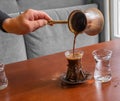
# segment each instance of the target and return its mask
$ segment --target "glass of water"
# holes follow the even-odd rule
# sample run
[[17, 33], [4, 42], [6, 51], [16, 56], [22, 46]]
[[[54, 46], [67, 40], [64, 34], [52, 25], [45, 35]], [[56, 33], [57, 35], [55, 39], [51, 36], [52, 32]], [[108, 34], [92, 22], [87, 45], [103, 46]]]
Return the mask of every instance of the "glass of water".
[[111, 72], [110, 61], [112, 55], [112, 51], [107, 49], [97, 49], [99, 50], [94, 50], [92, 53], [96, 62], [95, 70], [94, 73], [94, 77], [96, 81], [105, 82], [107, 82], [111, 80], [112, 78]]
[[4, 64], [0, 63], [0, 90], [1, 90], [5, 89], [8, 85], [8, 80], [6, 76], [4, 68]]

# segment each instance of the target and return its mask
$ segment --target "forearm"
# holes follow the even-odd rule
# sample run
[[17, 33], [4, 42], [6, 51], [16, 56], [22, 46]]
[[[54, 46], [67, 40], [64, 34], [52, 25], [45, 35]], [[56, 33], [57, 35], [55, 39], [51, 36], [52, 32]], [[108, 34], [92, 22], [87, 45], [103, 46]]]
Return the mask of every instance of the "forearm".
[[6, 31], [5, 30], [3, 27], [3, 22], [8, 18], [10, 18], [10, 16], [0, 10], [0, 28], [2, 31]]

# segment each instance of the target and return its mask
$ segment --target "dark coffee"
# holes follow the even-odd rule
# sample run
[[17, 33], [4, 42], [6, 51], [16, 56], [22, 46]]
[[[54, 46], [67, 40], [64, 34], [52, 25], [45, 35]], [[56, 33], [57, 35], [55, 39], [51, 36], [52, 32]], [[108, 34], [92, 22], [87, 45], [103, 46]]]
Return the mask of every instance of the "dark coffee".
[[71, 53], [68, 57], [67, 55], [67, 58], [69, 65], [74, 66], [78, 66], [79, 68], [81, 60], [82, 56], [82, 54], [78, 53], [73, 53], [75, 54]]
[[74, 36], [73, 47], [73, 57], [74, 55], [75, 47], [77, 34]]
[[83, 53], [73, 53], [75, 54], [72, 53], [67, 56], [68, 64], [68, 68], [66, 76], [66, 80], [73, 82], [76, 82], [81, 80], [81, 81], [85, 79], [84, 73], [83, 73], [82, 69], [81, 65], [82, 67], [81, 62], [81, 61]]

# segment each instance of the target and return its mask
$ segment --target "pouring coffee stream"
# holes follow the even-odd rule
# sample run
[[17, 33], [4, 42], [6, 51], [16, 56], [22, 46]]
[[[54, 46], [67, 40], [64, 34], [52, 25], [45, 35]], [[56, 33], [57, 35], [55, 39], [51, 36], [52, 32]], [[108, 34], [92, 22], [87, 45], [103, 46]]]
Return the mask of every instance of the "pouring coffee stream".
[[81, 34], [86, 33], [86, 34], [91, 36], [99, 34], [102, 31], [104, 23], [104, 18], [101, 12], [101, 11], [96, 8], [90, 8], [84, 11], [78, 10], [73, 10], [68, 17], [68, 18], [67, 22], [66, 20], [52, 20], [47, 23], [51, 25], [56, 24], [68, 24], [68, 27], [71, 32], [74, 33], [75, 37], [74, 35], [74, 40], [73, 49], [74, 51], [75, 45], [75, 40], [78, 34]]
[[[78, 62], [76, 61], [81, 61], [82, 56], [80, 59], [77, 59], [75, 55], [76, 55], [75, 51], [76, 37], [79, 35], [77, 34], [81, 34], [85, 33], [91, 36], [96, 35], [100, 33], [100, 31], [102, 31], [104, 23], [104, 19], [102, 13], [96, 8], [91, 8], [89, 9], [88, 9], [83, 12], [80, 10], [75, 10], [71, 12], [69, 16], [67, 21], [57, 20], [59, 21], [52, 20], [54, 21], [50, 21], [47, 23], [51, 25], [56, 24], [68, 24], [68, 27], [71, 32], [74, 33], [73, 49], [73, 53], [71, 55], [73, 56], [67, 61], [71, 63], [73, 60], [74, 65], [69, 64], [68, 67], [67, 74], [66, 72], [66, 77], [64, 78], [63, 76], [63, 81], [69, 84], [76, 84], [84, 81], [87, 80], [90, 75], [90, 74], [85, 73], [82, 67], [82, 64], [79, 65], [81, 66], [74, 64]], [[72, 57], [72, 61], [71, 59]]]

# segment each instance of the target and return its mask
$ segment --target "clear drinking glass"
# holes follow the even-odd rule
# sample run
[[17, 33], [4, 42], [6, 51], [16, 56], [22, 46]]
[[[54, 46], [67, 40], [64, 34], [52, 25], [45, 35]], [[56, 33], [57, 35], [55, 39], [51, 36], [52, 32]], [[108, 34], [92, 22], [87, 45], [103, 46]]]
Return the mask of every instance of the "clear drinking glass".
[[83, 69], [82, 66], [82, 57], [84, 53], [83, 51], [78, 50], [74, 50], [74, 54], [72, 50], [68, 50], [70, 51], [66, 51], [65, 54], [66, 57], [68, 62], [68, 66], [67, 64], [68, 67], [66, 75], [66, 78], [65, 79], [70, 82], [74, 84], [81, 82], [85, 80], [85, 75], [82, 69]]
[[8, 80], [6, 76], [4, 68], [4, 64], [0, 63], [0, 90], [5, 89], [8, 85]]
[[107, 49], [97, 49], [99, 50], [94, 50], [92, 53], [96, 62], [95, 70], [94, 73], [94, 77], [96, 81], [105, 82], [106, 82], [110, 81], [112, 77], [111, 72], [110, 61], [112, 53], [112, 51]]

